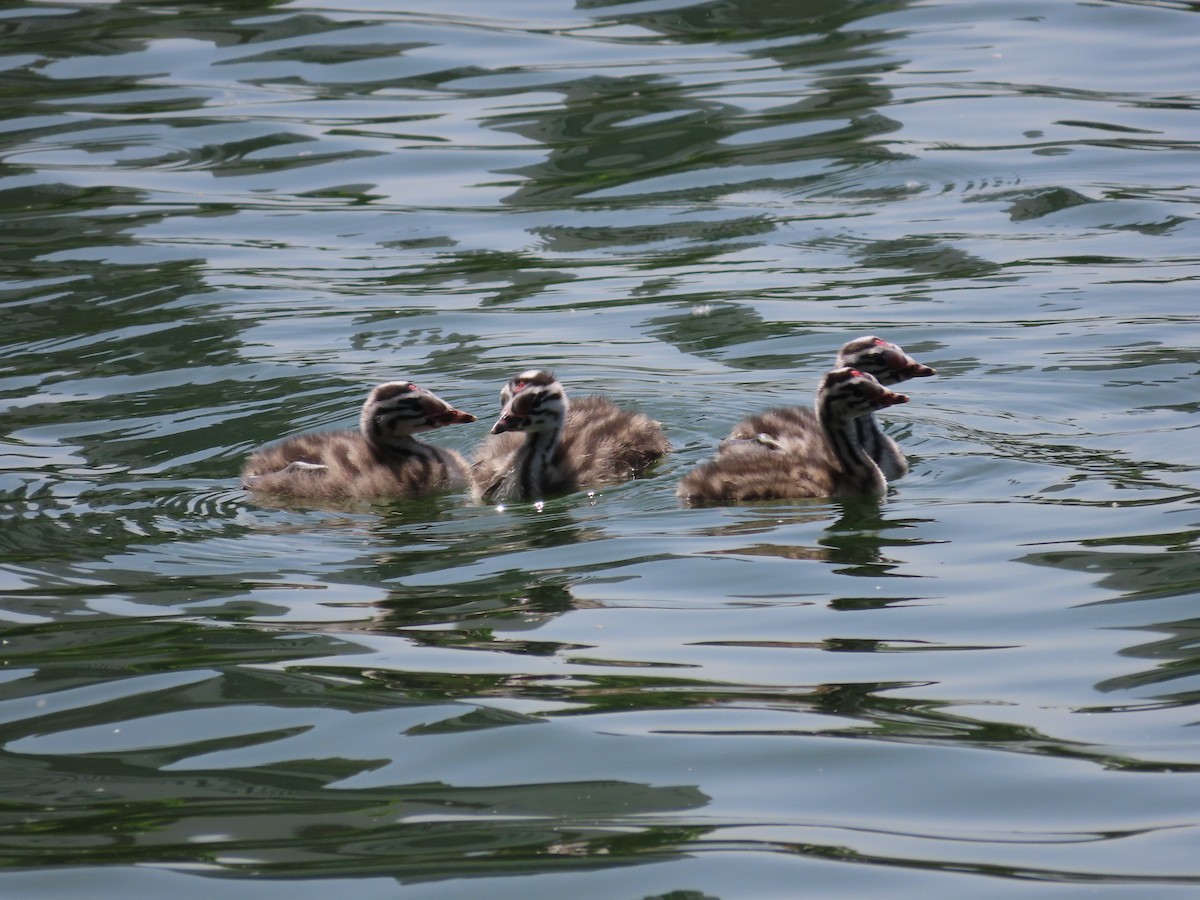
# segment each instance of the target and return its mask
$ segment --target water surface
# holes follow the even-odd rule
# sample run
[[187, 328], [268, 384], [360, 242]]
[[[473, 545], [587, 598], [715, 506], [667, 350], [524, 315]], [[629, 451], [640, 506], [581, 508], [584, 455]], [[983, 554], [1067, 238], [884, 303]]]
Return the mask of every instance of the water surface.
[[[1195, 467], [1199, 165], [1192, 6], [1180, 3], [719, 2], [301, 3], [34, 3], [0, 12], [2, 43], [0, 467], [0, 774], [8, 800], [0, 828], [0, 890], [8, 897], [313, 896], [688, 898], [1189, 895], [1197, 890], [1200, 475]], [[506, 378], [532, 363], [556, 368], [571, 391], [601, 391], [664, 422], [676, 450], [644, 478], [602, 490], [496, 510], [455, 494], [414, 502], [318, 508], [256, 501], [238, 488], [240, 463], [253, 447], [304, 430], [351, 426], [371, 384], [410, 377], [481, 418], [435, 438], [466, 453], [482, 440]], [[748, 411], [807, 400], [842, 341], [879, 333], [939, 370], [885, 419], [913, 466], [886, 498], [686, 509], [673, 485]]]

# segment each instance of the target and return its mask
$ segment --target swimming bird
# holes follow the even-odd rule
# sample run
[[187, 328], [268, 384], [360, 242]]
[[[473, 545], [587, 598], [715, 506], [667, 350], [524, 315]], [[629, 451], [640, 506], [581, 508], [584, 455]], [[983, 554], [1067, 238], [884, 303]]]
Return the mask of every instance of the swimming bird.
[[[870, 334], [843, 344], [834, 366], [854, 368], [874, 376], [883, 386], [890, 386], [917, 377], [927, 377], [936, 374], [934, 369], [917, 361], [897, 345]], [[719, 455], [729, 449], [736, 450], [738, 442], [752, 441], [768, 447], [776, 446], [781, 439], [795, 429], [807, 429], [812, 410], [806, 407], [773, 409], [769, 418], [752, 416], [736, 424], [718, 451]], [[897, 443], [883, 432], [873, 412], [857, 417], [855, 424], [861, 444], [890, 482], [908, 473], [908, 462]]]
[[602, 396], [588, 396], [569, 404], [562, 383], [549, 370], [529, 369], [512, 378], [501, 391], [502, 411], [488, 438], [475, 455], [472, 471], [473, 493], [482, 502], [533, 500], [633, 477], [671, 449], [659, 423], [643, 414], [626, 411]]
[[395, 381], [373, 387], [361, 410], [359, 430], [304, 433], [253, 453], [242, 472], [242, 487], [256, 493], [330, 500], [415, 497], [466, 485], [469, 469], [460, 453], [417, 441], [412, 435], [445, 426], [476, 421], [476, 416], [458, 410], [431, 392], [408, 381]]
[[[898, 345], [874, 336], [865, 336], [846, 343], [840, 351], [835, 365], [855, 368], [872, 375], [884, 386], [891, 386], [918, 377], [928, 377], [937, 374], [934, 369], [915, 360]], [[884, 434], [873, 412], [858, 417], [855, 421], [859, 436], [865, 450], [879, 466], [885, 477], [891, 482], [902, 477], [909, 471], [907, 459], [894, 439]]]
[[819, 384], [814, 409], [794, 407], [767, 411], [752, 418], [767, 439], [744, 439], [726, 442], [721, 452], [713, 459], [694, 468], [683, 477], [677, 489], [678, 496], [691, 503], [736, 502], [756, 500], [884, 494], [888, 483], [880, 468], [865, 450], [855, 424], [856, 419], [879, 409], [908, 401], [908, 397], [888, 390], [872, 375], [850, 367], [837, 367], [826, 374]]

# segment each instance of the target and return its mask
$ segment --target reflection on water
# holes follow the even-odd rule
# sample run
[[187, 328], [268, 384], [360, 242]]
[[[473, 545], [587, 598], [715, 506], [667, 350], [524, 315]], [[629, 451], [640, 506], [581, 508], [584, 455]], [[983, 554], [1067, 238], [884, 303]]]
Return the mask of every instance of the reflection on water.
[[[0, 347], [0, 650], [0, 767], [11, 803], [0, 823], [4, 896], [181, 895], [220, 876], [234, 892], [369, 889], [371, 875], [416, 896], [675, 897], [793, 897], [800, 879], [822, 896], [906, 896], [1194, 890], [1196, 641], [1195, 277], [1194, 9], [1166, 4], [1006, 4], [766, 2], [392, 5], [341, 1], [322, 4], [42, 4], [0, 13], [8, 112], [0, 161]], [[502, 382], [534, 362], [662, 421], [676, 450], [642, 479], [534, 506], [480, 507], [459, 493], [411, 503], [296, 506], [245, 496], [236, 479], [248, 451], [291, 433], [351, 425], [368, 385], [411, 376], [484, 420], [438, 440], [466, 453], [482, 440]], [[883, 421], [913, 465], [885, 499], [681, 509], [673, 487], [750, 410], [805, 402], [845, 339], [874, 332], [899, 342], [940, 371]]]
[[[1099, 701], [1092, 709], [1113, 712], [1121, 710], [1193, 706], [1198, 696], [1190, 681], [1200, 674], [1200, 621], [1193, 616], [1192, 602], [1200, 590], [1200, 568], [1195, 547], [1200, 531], [1190, 530], [1181, 534], [1144, 535], [1137, 539], [1107, 539], [1083, 542], [1083, 549], [1039, 552], [1022, 560], [1037, 565], [1058, 567], [1098, 577], [1098, 584], [1113, 600], [1092, 600], [1096, 603], [1137, 603], [1140, 610], [1149, 601], [1164, 599], [1173, 602], [1168, 606], [1153, 603], [1150, 614], [1185, 613], [1188, 618], [1149, 622], [1138, 612], [1138, 622], [1123, 627], [1166, 636], [1133, 644], [1121, 650], [1123, 655], [1149, 663], [1152, 667], [1104, 679], [1096, 684], [1097, 691], [1125, 695], [1115, 706]], [[1138, 550], [1097, 549], [1107, 545], [1138, 546]]]

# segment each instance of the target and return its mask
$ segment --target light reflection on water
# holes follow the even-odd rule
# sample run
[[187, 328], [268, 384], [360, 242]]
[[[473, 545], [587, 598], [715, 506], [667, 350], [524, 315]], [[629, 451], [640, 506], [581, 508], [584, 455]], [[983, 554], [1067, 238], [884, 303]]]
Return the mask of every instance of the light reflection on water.
[[[484, 895], [580, 896], [793, 896], [798, 878], [822, 896], [1181, 891], [1195, 886], [1195, 710], [1198, 482], [1194, 462], [1196, 155], [1189, 10], [1165, 4], [1043, 5], [680, 3], [409, 6], [350, 4], [198, 4], [166, 14], [126, 4], [36, 7], [0, 16], [11, 84], [0, 185], [3, 324], [0, 566], [1, 768], [10, 799], [1, 887], [13, 896], [210, 894], [213, 875], [250, 898], [264, 876], [303, 891], [352, 878], [356, 894]], [[500, 384], [529, 362], [552, 366], [578, 391], [598, 389], [663, 421], [676, 450], [644, 478], [594, 493], [495, 510], [454, 495], [408, 504], [307, 508], [250, 500], [235, 485], [244, 454], [287, 433], [352, 424], [366, 385], [410, 376], [488, 422]], [[672, 488], [747, 411], [805, 400], [843, 340], [866, 332], [885, 335], [938, 369], [887, 422], [913, 463], [885, 503], [857, 500], [682, 510]], [[465, 453], [484, 435], [477, 425], [436, 436]]]

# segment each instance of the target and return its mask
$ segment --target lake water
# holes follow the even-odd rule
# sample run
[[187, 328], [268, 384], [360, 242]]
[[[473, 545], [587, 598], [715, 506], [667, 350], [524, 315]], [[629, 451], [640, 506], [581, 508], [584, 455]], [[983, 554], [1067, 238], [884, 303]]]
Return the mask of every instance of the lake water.
[[[767, 0], [115, 3], [62, 0], [0, 10], [2, 98], [0, 361], [0, 785], [0, 894], [7, 898], [571, 898], [581, 900], [843, 897], [1168, 897], [1200, 894], [1200, 393], [1200, 101], [1196, 4], [1181, 2], [771, 2]], [[239, 466], [253, 448], [292, 433], [351, 425], [371, 384], [410, 377], [481, 419], [432, 438], [466, 453], [485, 436], [504, 380], [531, 363], [555, 368], [574, 393], [602, 392], [663, 422], [676, 449], [643, 479], [533, 505], [477, 507], [462, 493], [413, 502], [321, 508], [257, 502], [238, 488]], [[888, 337], [939, 373], [904, 386], [913, 401], [883, 417], [913, 465], [882, 502], [860, 499], [684, 509], [673, 487], [749, 411], [806, 401], [843, 341], [866, 333]]]

